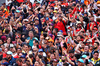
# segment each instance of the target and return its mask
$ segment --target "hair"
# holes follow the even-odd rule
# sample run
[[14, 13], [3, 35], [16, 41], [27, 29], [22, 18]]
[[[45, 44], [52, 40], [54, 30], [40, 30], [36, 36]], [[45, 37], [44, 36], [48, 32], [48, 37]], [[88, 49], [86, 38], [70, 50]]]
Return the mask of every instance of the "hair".
[[21, 58], [17, 58], [16, 61], [17, 63], [17, 61], [22, 62]]
[[100, 53], [98, 51], [94, 51], [94, 55], [96, 53]]
[[8, 61], [8, 59], [6, 58], [1, 59], [4, 60]]
[[29, 57], [32, 58], [34, 57], [33, 54], [29, 54]]
[[29, 31], [29, 33], [33, 33], [33, 31]]
[[99, 47], [99, 43], [98, 42], [94, 42], [98, 45]]
[[58, 32], [58, 28], [55, 28], [55, 31]]
[[21, 48], [16, 49], [19, 50], [17, 49], [23, 50]]

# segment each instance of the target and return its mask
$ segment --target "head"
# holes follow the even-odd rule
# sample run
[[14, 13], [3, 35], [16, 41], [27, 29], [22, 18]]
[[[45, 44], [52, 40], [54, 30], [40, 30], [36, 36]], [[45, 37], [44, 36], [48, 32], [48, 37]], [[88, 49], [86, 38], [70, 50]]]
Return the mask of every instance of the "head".
[[36, 56], [36, 54], [38, 50], [38, 48], [36, 47], [33, 48], [33, 52]]
[[38, 25], [39, 23], [39, 19], [37, 18], [35, 18], [35, 25]]
[[96, 41], [94, 44], [94, 49], [97, 49], [99, 45], [98, 41], [97, 43]]
[[35, 66], [40, 66], [39, 62], [36, 61], [34, 65]]
[[21, 53], [22, 51], [21, 47], [20, 49], [19, 47], [17, 50], [17, 53]]
[[31, 8], [29, 11], [29, 15], [32, 15], [33, 14], [33, 10]]
[[69, 55], [72, 59], [74, 56], [74, 50], [70, 50], [69, 53]]
[[95, 51], [93, 55], [93, 57], [96, 61], [97, 60], [99, 55], [98, 51]]
[[84, 48], [84, 52], [88, 52], [89, 50], [89, 46], [85, 46]]
[[34, 37], [33, 31], [29, 31], [29, 37], [32, 38]]
[[22, 66], [28, 66], [28, 64], [24, 62], [23, 64], [22, 62]]
[[91, 16], [90, 19], [91, 22], [95, 21], [94, 20], [94, 16]]
[[17, 66], [22, 66], [22, 59], [21, 58], [17, 58], [16, 61], [16, 63], [19, 65]]

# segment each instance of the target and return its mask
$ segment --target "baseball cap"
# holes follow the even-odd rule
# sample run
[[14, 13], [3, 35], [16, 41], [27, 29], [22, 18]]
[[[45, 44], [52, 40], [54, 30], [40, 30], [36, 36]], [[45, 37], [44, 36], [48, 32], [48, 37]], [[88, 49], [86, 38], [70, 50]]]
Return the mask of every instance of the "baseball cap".
[[100, 7], [100, 4], [97, 4], [98, 7]]
[[43, 52], [43, 49], [39, 49], [38, 52]]
[[77, 20], [77, 24], [80, 24], [82, 22], [78, 21]]
[[6, 41], [7, 37], [5, 36], [3, 36], [0, 38], [4, 41]]
[[15, 11], [18, 13], [20, 13], [20, 11], [18, 10]]
[[78, 59], [79, 62], [84, 63], [84, 60], [80, 58], [81, 59]]
[[12, 55], [12, 52], [10, 51], [7, 52], [8, 55]]
[[29, 20], [28, 19], [24, 19], [24, 21], [28, 22]]
[[58, 9], [58, 7], [54, 7], [54, 9]]
[[82, 58], [86, 58], [88, 56], [86, 55], [82, 55]]
[[52, 39], [47, 40], [50, 42], [53, 42], [54, 44], [54, 40]]
[[7, 62], [3, 62], [5, 63], [1, 63], [1, 65], [5, 65], [8, 66], [10, 64]]
[[58, 36], [63, 36], [63, 33], [62, 32], [58, 32], [57, 35]]
[[25, 58], [25, 55], [21, 55], [20, 59], [21, 58]]

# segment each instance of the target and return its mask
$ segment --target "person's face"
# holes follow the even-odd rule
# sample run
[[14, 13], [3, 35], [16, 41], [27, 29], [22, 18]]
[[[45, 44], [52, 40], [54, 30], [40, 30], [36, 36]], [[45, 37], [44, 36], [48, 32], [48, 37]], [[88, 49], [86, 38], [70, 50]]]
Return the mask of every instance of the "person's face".
[[53, 66], [57, 66], [57, 62], [54, 61], [53, 64]]
[[30, 29], [31, 27], [31, 25], [29, 24], [27, 24], [27, 28]]
[[73, 12], [72, 11], [72, 9], [68, 9], [69, 13]]
[[96, 48], [98, 46], [95, 42], [94, 44], [94, 48]]
[[93, 48], [93, 46], [90, 46], [90, 50], [94, 49]]
[[84, 49], [85, 53], [86, 52], [89, 50], [88, 46], [85, 46]]
[[51, 60], [55, 59], [55, 58], [54, 54], [51, 54], [50, 56]]
[[11, 39], [9, 38], [8, 37], [7, 42], [10, 43]]
[[6, 47], [4, 51], [6, 54], [8, 50]]
[[2, 33], [2, 30], [0, 30], [0, 33]]
[[33, 53], [36, 54], [37, 52], [37, 48], [33, 48]]
[[100, 10], [98, 10], [98, 14], [100, 14]]
[[35, 62], [34, 66], [39, 66], [41, 65], [37, 62]]
[[33, 37], [33, 33], [29, 33], [29, 37]]
[[24, 46], [26, 51], [27, 50], [29, 49], [28, 46], [24, 45], [26, 46]]
[[39, 21], [37, 20], [35, 20], [35, 24], [38, 25], [39, 23]]
[[22, 64], [22, 66], [27, 66], [26, 62], [25, 64]]
[[8, 54], [6, 55], [7, 59], [10, 59], [11, 57], [12, 56]]
[[22, 62], [17, 61], [18, 66], [22, 66]]
[[39, 57], [37, 55], [36, 57], [36, 61], [39, 61]]
[[99, 54], [97, 53], [96, 52], [93, 56], [93, 58], [98, 59]]
[[78, 66], [83, 66], [84, 64], [80, 62], [78, 62]]
[[83, 25], [79, 24], [77, 26], [78, 28], [82, 28], [80, 27]]
[[80, 36], [77, 36], [76, 40], [77, 38], [77, 41], [81, 39]]
[[16, 50], [17, 49], [13, 48], [12, 52], [16, 52]]
[[63, 18], [60, 16], [59, 19], [60, 20]]
[[17, 49], [17, 53], [21, 53], [21, 50], [19, 49]]
[[4, 43], [2, 42], [4, 41], [0, 40], [0, 45]]
[[69, 56], [72, 57], [74, 56], [74, 53], [69, 53]]
[[34, 13], [31, 11], [29, 11], [29, 15], [32, 15]]
[[94, 17], [91, 16], [90, 21], [94, 21]]
[[43, 56], [43, 52], [38, 52], [40, 53], [38, 54]]

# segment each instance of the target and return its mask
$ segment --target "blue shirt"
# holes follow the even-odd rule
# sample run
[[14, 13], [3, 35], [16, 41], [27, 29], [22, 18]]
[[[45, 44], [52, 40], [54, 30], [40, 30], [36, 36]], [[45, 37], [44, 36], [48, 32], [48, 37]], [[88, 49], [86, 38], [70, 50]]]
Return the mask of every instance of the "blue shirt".
[[35, 37], [33, 37], [31, 41], [30, 36], [29, 38], [28, 36], [27, 40], [30, 40], [29, 43], [29, 44], [32, 48], [33, 44], [33, 41], [34, 39], [38, 41], [39, 40]]

